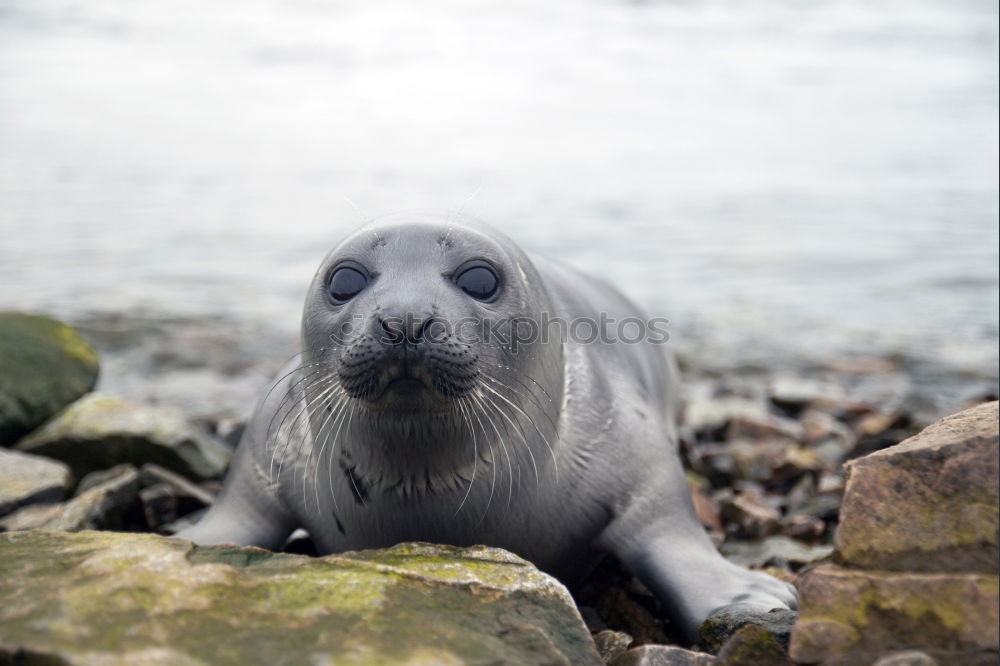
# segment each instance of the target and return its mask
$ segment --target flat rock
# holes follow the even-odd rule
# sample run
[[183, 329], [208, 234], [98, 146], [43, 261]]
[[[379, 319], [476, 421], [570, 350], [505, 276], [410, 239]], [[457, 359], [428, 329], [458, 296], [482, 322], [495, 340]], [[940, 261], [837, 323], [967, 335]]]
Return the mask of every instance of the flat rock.
[[0, 449], [0, 517], [24, 506], [37, 503], [49, 503], [61, 501], [68, 492], [73, 481], [72, 474], [66, 465], [50, 459], [38, 456]]
[[998, 435], [998, 402], [988, 402], [943, 419], [903, 442], [847, 464], [847, 483], [835, 540], [839, 562], [862, 568], [930, 572], [939, 571], [996, 573], [998, 564]]
[[597, 665], [603, 664], [566, 588], [525, 561], [503, 550], [481, 547], [463, 548], [407, 543], [385, 550], [353, 552], [317, 558], [226, 546], [197, 547], [185, 540], [150, 535], [101, 532], [62, 533], [35, 531], [0, 535], [0, 664], [30, 655], [40, 662], [70, 665], [192, 664], [222, 666], [317, 664], [466, 664], [473, 663]]
[[832, 546], [820, 545], [811, 546], [785, 536], [773, 536], [759, 541], [727, 541], [720, 548], [720, 552], [729, 560], [742, 566], [753, 567], [761, 567], [777, 561], [782, 561], [794, 565], [802, 565], [814, 562], [829, 556], [833, 551]]
[[887, 651], [919, 648], [934, 656], [943, 655], [942, 664], [979, 663], [965, 660], [986, 653], [992, 653], [993, 664], [998, 658], [998, 576], [973, 573], [903, 573], [849, 570], [833, 565], [821, 565], [805, 574], [799, 585], [799, 617], [791, 636], [790, 654], [795, 662], [815, 664], [868, 664]]
[[140, 486], [139, 471], [129, 465], [122, 465], [101, 474], [101, 478], [68, 502], [55, 504], [33, 505], [0, 519], [0, 529], [8, 531], [20, 531], [41, 528], [66, 531], [74, 531], [94, 529], [122, 529], [125, 512], [136, 497]]
[[97, 379], [99, 366], [97, 353], [72, 327], [48, 317], [15, 312], [0, 312], [0, 446], [10, 446], [64, 407], [92, 389]]
[[888, 653], [883, 655], [873, 662], [871, 666], [938, 666], [938, 662], [932, 657], [926, 653], [918, 650], [904, 650]]
[[709, 654], [688, 650], [673, 646], [655, 645], [648, 645], [628, 650], [609, 662], [609, 666], [712, 666], [718, 663], [715, 657]]
[[217, 477], [226, 470], [232, 451], [206, 433], [194, 427], [178, 413], [162, 408], [135, 404], [110, 396], [92, 393], [73, 404], [16, 446], [18, 450], [54, 458], [68, 464], [78, 479], [91, 472], [126, 463], [139, 466], [145, 463], [153, 463], [188, 477], [203, 478]]

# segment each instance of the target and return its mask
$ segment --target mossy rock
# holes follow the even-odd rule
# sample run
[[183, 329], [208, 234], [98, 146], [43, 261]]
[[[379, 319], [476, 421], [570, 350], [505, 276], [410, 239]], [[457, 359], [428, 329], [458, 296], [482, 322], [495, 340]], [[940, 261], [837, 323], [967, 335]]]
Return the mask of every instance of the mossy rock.
[[49, 457], [67, 463], [78, 479], [90, 473], [125, 463], [140, 467], [146, 463], [154, 463], [185, 476], [203, 479], [221, 476], [227, 468], [232, 453], [227, 447], [188, 422], [182, 414], [163, 408], [132, 403], [112, 396], [95, 393], [86, 396], [74, 403], [50, 421], [17, 444], [16, 450]]
[[998, 402], [985, 403], [940, 420], [900, 444], [848, 463], [846, 488], [835, 540], [837, 562], [852, 567], [880, 570], [936, 572], [975, 572], [997, 574], [1000, 520], [998, 478], [1000, 435], [998, 428]]
[[0, 535], [0, 663], [123, 664], [289, 665], [294, 664], [602, 664], [601, 660], [566, 588], [525, 561], [502, 550], [481, 547], [461, 548], [420, 544], [316, 558], [227, 546], [197, 547], [184, 540], [148, 535], [101, 532], [60, 533], [41, 530]]
[[792, 632], [790, 654], [794, 662], [814, 664], [869, 664], [886, 651], [920, 648], [946, 664], [982, 663], [984, 657], [996, 663], [998, 656], [998, 579], [996, 575], [969, 573], [906, 573], [850, 570], [833, 565], [821, 565], [806, 574], [800, 584], [800, 616]]
[[0, 446], [9, 446], [34, 429], [71, 402], [93, 389], [97, 379], [99, 365], [97, 353], [72, 327], [49, 317], [15, 312], [0, 312]]

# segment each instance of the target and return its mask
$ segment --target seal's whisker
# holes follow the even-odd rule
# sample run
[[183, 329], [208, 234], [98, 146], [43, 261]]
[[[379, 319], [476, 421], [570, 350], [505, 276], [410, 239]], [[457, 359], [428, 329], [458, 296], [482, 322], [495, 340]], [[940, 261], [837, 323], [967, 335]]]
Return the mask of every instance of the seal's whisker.
[[476, 433], [475, 429], [472, 424], [466, 398], [463, 397], [458, 400], [458, 407], [465, 423], [472, 437], [473, 449], [474, 451], [472, 475], [467, 489], [457, 509], [453, 515], [457, 516], [467, 500], [471, 492], [475, 481], [478, 462], [478, 449]]
[[[280, 477], [284, 462], [287, 458], [288, 449], [292, 447], [292, 436], [296, 431], [302, 418], [308, 411], [308, 391], [321, 384], [335, 381], [335, 377], [327, 374], [302, 389], [302, 397], [293, 401], [292, 406], [282, 419], [276, 432], [276, 437], [279, 437], [287, 419], [296, 406], [300, 407], [298, 415], [293, 418], [285, 432], [286, 438], [281, 454], [276, 476]], [[308, 428], [303, 428], [302, 436], [299, 441], [300, 452], [305, 447], [307, 438], [309, 437]]]
[[351, 399], [341, 390], [337, 405], [334, 409], [335, 413], [333, 429], [327, 434], [327, 438], [333, 438], [333, 446], [331, 446], [329, 462], [327, 466], [328, 474], [328, 487], [335, 509], [339, 510], [336, 499], [336, 495], [333, 482], [334, 476], [335, 458], [337, 446], [340, 440], [340, 436], [346, 417], [348, 408], [351, 403]]
[[[497, 409], [498, 413], [509, 422], [518, 430], [523, 446], [529, 457], [533, 470], [537, 487], [540, 481], [538, 470], [531, 446], [527, 440], [526, 434], [521, 426], [521, 421], [520, 417], [514, 419], [508, 414], [506, 410]], [[488, 386], [482, 387], [492, 392], [509, 404], [513, 404], [506, 398]], [[498, 380], [493, 380], [506, 388], [510, 388]], [[531, 418], [524, 415], [530, 422]], [[483, 377], [489, 377], [484, 374]]]
[[496, 482], [496, 470], [497, 464], [492, 442], [490, 438], [486, 436], [486, 430], [482, 420], [479, 415], [481, 408], [481, 404], [475, 400], [470, 401], [471, 412], [479, 424], [488, 447], [490, 455], [490, 466], [492, 470], [492, 476], [489, 495], [486, 507], [473, 529], [477, 529], [484, 521], [491, 505], [492, 499], [494, 495]]
[[[302, 477], [302, 492], [303, 506], [306, 506], [306, 487], [307, 475], [311, 474], [315, 485], [315, 479], [319, 476], [313, 461], [313, 456], [316, 452], [316, 446], [318, 434], [312, 431], [312, 426], [316, 405], [324, 403], [328, 396], [335, 392], [337, 388], [337, 381], [332, 381], [317, 393], [311, 396], [305, 391], [304, 412], [308, 414], [304, 427], [302, 439], [303, 449], [307, 440], [313, 445], [309, 447], [308, 455], [304, 461], [299, 457], [300, 466]], [[316, 493], [317, 511], [319, 511], [318, 492]]]
[[[271, 441], [274, 420], [284, 409], [284, 414], [278, 424], [277, 428], [273, 430], [274, 443], [270, 461], [268, 478], [270, 482], [274, 471], [274, 462], [280, 451], [288, 451], [290, 433], [286, 431], [286, 439], [283, 447], [280, 442], [281, 434], [287, 418], [294, 410], [300, 406], [304, 409], [305, 394], [298, 398], [290, 400], [295, 391], [294, 387], [290, 387], [269, 422], [268, 428], [265, 434], [266, 441]], [[319, 383], [327, 381], [327, 377], [323, 370], [313, 372], [306, 376], [304, 380], [314, 377], [320, 376], [320, 378], [313, 381], [303, 387], [303, 391]], [[281, 467], [279, 463], [278, 476], [280, 476]]]
[[[330, 388], [329, 397], [324, 397], [320, 404], [321, 412], [325, 414], [319, 428], [314, 434], [313, 439], [315, 449], [315, 443], [320, 441], [322, 442], [317, 455], [317, 466], [316, 475], [318, 481], [319, 468], [323, 463], [323, 455], [329, 440], [329, 433], [325, 437], [323, 433], [330, 421], [334, 416], [333, 404], [337, 404], [338, 410], [344, 403], [344, 395], [342, 390], [335, 381]], [[319, 483], [314, 483], [314, 497], [317, 509], [317, 513], [321, 513], [319, 498]], [[334, 503], [336, 506], [336, 501], [334, 497]]]
[[497, 436], [497, 441], [507, 461], [508, 471], [508, 492], [507, 509], [509, 510], [510, 502], [512, 498], [513, 486], [513, 468], [510, 456], [503, 437], [500, 433], [499, 429], [493, 419], [485, 409], [485, 404], [488, 397], [480, 393], [475, 396], [480, 402], [482, 408], [482, 412], [489, 422]]
[[[354, 489], [356, 495], [360, 500], [362, 505], [366, 505], [365, 497], [358, 487], [353, 474], [348, 474], [348, 476]], [[351, 405], [350, 414], [347, 422], [349, 423], [353, 421], [356, 408], [356, 402], [351, 401]], [[350, 430], [349, 425], [347, 430]]]
[[[274, 420], [288, 402], [296, 392], [300, 385], [304, 383], [308, 386], [311, 378], [325, 374], [326, 368], [322, 367], [324, 364], [318, 363], [309, 365], [316, 366], [320, 368], [307, 373], [292, 384], [287, 388], [285, 394], [277, 407], [268, 424], [268, 428], [265, 432], [265, 437], [269, 438], [271, 434]], [[274, 386], [278, 386], [276, 382]]]
[[[511, 401], [490, 386], [483, 384], [482, 387], [488, 390], [503, 400], [525, 417], [538, 434], [548, 450], [553, 461], [555, 476], [558, 481], [558, 462], [553, 448], [547, 437], [538, 427], [530, 416], [515, 403]], [[498, 379], [490, 377], [494, 381], [506, 386]], [[531, 462], [535, 463], [533, 457]]]
[[[547, 420], [553, 431], [553, 438], [558, 438], [558, 426], [549, 413], [551, 408], [546, 408], [535, 395], [531, 388], [519, 380], [510, 373], [509, 378], [517, 383], [526, 390], [524, 394], [530, 397]], [[551, 398], [547, 392], [534, 380], [527, 373], [521, 372], [521, 374], [530, 381], [543, 392], [550, 403], [552, 402]], [[510, 371], [517, 369], [510, 365], [506, 369]], [[521, 395], [521, 393], [514, 390], [513, 386], [508, 386], [512, 391]], [[495, 381], [499, 381], [497, 377], [489, 376]]]

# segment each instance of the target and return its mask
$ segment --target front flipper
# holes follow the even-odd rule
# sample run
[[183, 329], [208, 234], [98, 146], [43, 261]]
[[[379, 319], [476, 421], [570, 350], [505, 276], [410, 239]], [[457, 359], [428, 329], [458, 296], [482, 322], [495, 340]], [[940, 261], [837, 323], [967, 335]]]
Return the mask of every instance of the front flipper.
[[[275, 447], [279, 447], [278, 453], [285, 457], [293, 456], [297, 448], [277, 444], [308, 436], [301, 419], [288, 417], [292, 408], [300, 403], [300, 396], [294, 392], [297, 380], [295, 363], [291, 362], [279, 372], [279, 379], [257, 405], [242, 437], [218, 498], [200, 522], [176, 535], [203, 545], [224, 543], [258, 546], [274, 550], [282, 546], [290, 533], [298, 526], [298, 522], [283, 505], [278, 496], [278, 477], [271, 472], [275, 462]], [[301, 432], [292, 432], [296, 428], [303, 428]]]
[[200, 545], [209, 545], [225, 543], [246, 546], [256, 546], [273, 550], [280, 548], [296, 526], [294, 520], [283, 510], [265, 478], [261, 478], [248, 447], [241, 444], [220, 495], [203, 518], [195, 525], [180, 532], [174, 536], [188, 539]]
[[665, 485], [673, 492], [643, 494], [633, 499], [632, 504], [605, 529], [598, 542], [603, 549], [611, 552], [663, 602], [672, 618], [692, 642], [698, 641], [698, 626], [711, 615], [729, 607], [763, 615], [774, 609], [795, 609], [797, 596], [794, 587], [767, 574], [748, 570], [724, 559], [711, 542], [697, 519], [683, 475], [678, 470], [671, 475], [673, 482]]

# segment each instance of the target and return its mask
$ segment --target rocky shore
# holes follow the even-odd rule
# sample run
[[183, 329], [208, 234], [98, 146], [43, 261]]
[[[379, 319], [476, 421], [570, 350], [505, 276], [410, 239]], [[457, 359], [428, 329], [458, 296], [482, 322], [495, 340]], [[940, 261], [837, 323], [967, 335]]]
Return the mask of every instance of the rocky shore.
[[[741, 565], [764, 568], [800, 587], [801, 613], [790, 635], [782, 622], [747, 624], [739, 617], [710, 617], [698, 645], [684, 645], [654, 597], [610, 560], [572, 592], [511, 553], [485, 548], [460, 549], [422, 544], [317, 558], [306, 534], [294, 534], [281, 555], [248, 548], [199, 548], [170, 537], [212, 503], [242, 427], [238, 414], [159, 401], [119, 383], [97, 393], [98, 351], [114, 337], [110, 324], [75, 329], [46, 317], [0, 312], [0, 664], [505, 663], [528, 664], [965, 664], [996, 663], [998, 657], [997, 510], [997, 398], [977, 382], [965, 399], [967, 409], [945, 419], [940, 405], [907, 390], [908, 372], [898, 360], [858, 356], [800, 368], [721, 370], [692, 356], [684, 359], [687, 393], [681, 448], [697, 513], [723, 554]], [[232, 349], [209, 355], [229, 373], [262, 382], [281, 356], [254, 363], [258, 350]], [[182, 345], [170, 338], [158, 349], [196, 377], [200, 350], [216, 343], [209, 337], [188, 336]]]

